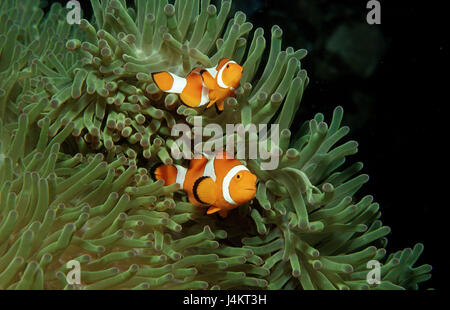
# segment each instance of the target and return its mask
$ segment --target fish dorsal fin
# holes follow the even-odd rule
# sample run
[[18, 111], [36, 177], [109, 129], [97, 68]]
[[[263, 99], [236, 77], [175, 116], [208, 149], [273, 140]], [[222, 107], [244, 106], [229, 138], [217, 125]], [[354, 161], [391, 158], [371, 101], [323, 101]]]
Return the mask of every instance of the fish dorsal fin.
[[217, 193], [215, 183], [210, 177], [203, 176], [196, 180], [194, 184], [193, 189], [193, 193], [196, 200], [203, 204], [210, 205], [216, 203], [217, 197]]
[[189, 167], [190, 170], [198, 170], [203, 169], [206, 164], [208, 160], [204, 155], [195, 155], [193, 159], [191, 159]]
[[203, 69], [210, 73], [211, 75], [214, 79], [215, 79], [217, 75], [218, 71], [215, 69], [218, 67], [214, 66], [216, 67], [208, 68]]
[[208, 158], [208, 157], [209, 156], [204, 155], [209, 159], [205, 165], [204, 171], [203, 172], [203, 176], [210, 177], [215, 182], [217, 178], [216, 176], [214, 162], [215, 164], [215, 157]]
[[221, 71], [219, 70], [229, 61], [231, 60], [228, 58], [222, 58], [219, 62], [216, 69], [217, 71]]
[[175, 81], [173, 75], [168, 72], [164, 71], [160, 72], [158, 72], [152, 73], [152, 78], [154, 82], [159, 89], [163, 91], [168, 91], [172, 89], [174, 85]]
[[219, 159], [228, 160], [232, 160], [236, 158], [226, 151], [222, 151], [222, 152], [217, 153], [216, 158]]
[[208, 94], [208, 90], [205, 86], [199, 69], [195, 68], [190, 72], [186, 78], [186, 86], [180, 94], [180, 98], [183, 103], [188, 106], [192, 107], [196, 107], [201, 106], [209, 102]]
[[203, 81], [206, 86], [209, 90], [212, 90], [216, 88], [216, 84], [215, 77], [212, 76], [210, 72], [206, 70], [202, 70], [200, 74], [201, 74]]
[[213, 206], [212, 206], [207, 210], [207, 214], [212, 214], [217, 212], [221, 210], [220, 208]]

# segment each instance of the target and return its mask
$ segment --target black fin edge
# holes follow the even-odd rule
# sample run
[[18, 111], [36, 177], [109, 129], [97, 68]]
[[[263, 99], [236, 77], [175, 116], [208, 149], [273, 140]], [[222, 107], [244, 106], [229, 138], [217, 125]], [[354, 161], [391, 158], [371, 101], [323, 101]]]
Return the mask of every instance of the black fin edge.
[[153, 83], [160, 89], [156, 82], [155, 83], [154, 75], [157, 74], [165, 72], [166, 71], [159, 71], [157, 72], [152, 72], [151, 75]]
[[210, 178], [207, 176], [203, 176], [199, 178], [195, 181], [195, 182], [193, 186], [193, 194], [195, 199], [199, 202], [206, 205], [208, 204], [204, 202], [199, 198], [197, 191], [197, 189], [201, 181], [207, 178]]

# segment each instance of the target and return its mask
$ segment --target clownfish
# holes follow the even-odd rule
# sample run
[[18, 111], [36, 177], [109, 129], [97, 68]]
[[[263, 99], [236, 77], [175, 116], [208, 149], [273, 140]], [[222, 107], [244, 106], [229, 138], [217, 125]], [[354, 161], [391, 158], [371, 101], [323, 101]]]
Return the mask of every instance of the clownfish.
[[152, 73], [153, 80], [159, 89], [165, 92], [179, 94], [181, 101], [188, 106], [193, 107], [198, 107], [206, 105], [207, 109], [215, 103], [218, 110], [223, 111], [225, 98], [234, 95], [234, 91], [238, 86], [242, 77], [243, 67], [238, 64], [234, 61], [227, 58], [223, 58], [216, 67], [203, 69], [199, 68], [195, 68], [184, 78], [178, 76], [172, 73], [164, 71], [160, 72]]
[[256, 189], [257, 177], [252, 173], [238, 160], [231, 157], [225, 153], [221, 153], [209, 158], [209, 159], [202, 155], [191, 160], [188, 169], [179, 165], [162, 165], [154, 166], [151, 172], [154, 179], [157, 180], [163, 179], [166, 185], [170, 185], [176, 183], [188, 194], [188, 198], [191, 203], [197, 206], [209, 207], [206, 214], [212, 214], [216, 212], [223, 218], [227, 216], [229, 210], [233, 209], [254, 198], [256, 194]]

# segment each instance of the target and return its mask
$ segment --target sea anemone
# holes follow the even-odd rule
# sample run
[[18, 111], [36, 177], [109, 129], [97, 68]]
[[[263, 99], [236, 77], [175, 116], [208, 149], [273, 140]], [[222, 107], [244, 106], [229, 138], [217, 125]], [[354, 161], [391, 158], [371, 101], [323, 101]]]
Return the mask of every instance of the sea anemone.
[[[355, 154], [358, 146], [354, 140], [338, 144], [349, 132], [348, 126], [341, 127], [343, 108], [337, 107], [328, 126], [322, 113], [304, 123], [298, 132], [291, 133], [290, 129], [309, 79], [300, 62], [308, 54], [304, 49], [282, 48], [282, 29], [272, 26], [268, 54], [263, 28], [254, 28], [242, 11], [229, 18], [232, 1], [222, 1], [219, 9], [208, 0], [176, 1], [172, 5], [166, 0], [135, 0], [135, 7], [127, 7], [125, 0], [91, 0], [93, 14], [91, 22], [83, 18], [78, 26], [66, 22], [67, 10], [55, 2], [46, 15], [36, 1], [2, 1], [0, 12], [0, 289], [300, 289], [417, 289], [419, 283], [429, 279], [430, 265], [414, 266], [423, 249], [422, 244], [388, 255], [384, 249], [390, 229], [381, 223], [379, 206], [370, 195], [357, 200], [357, 192], [369, 178], [361, 173], [362, 163], [345, 166], [346, 157]], [[187, 160], [171, 156], [177, 138], [171, 134], [176, 123], [193, 128], [191, 139], [197, 134], [193, 123], [201, 119], [203, 127], [213, 123], [225, 130], [227, 124], [243, 124], [237, 134], [223, 136], [218, 139], [237, 145], [237, 137], [248, 137], [248, 124], [279, 124], [279, 144], [271, 147], [268, 138], [257, 145], [271, 154], [281, 154], [278, 168], [265, 171], [263, 158], [252, 158], [246, 150], [244, 162], [259, 179], [256, 199], [230, 212], [228, 219], [222, 220], [189, 203], [185, 194], [175, 185], [165, 186], [164, 182], [151, 180], [148, 169], [157, 163], [186, 165]], [[226, 98], [224, 112], [186, 107], [175, 94], [163, 94], [152, 81], [151, 72], [169, 71], [184, 77], [195, 66], [212, 67], [225, 56], [243, 65], [244, 73], [235, 97]], [[368, 283], [366, 277], [371, 270], [367, 264], [371, 259], [381, 262], [381, 283]], [[71, 269], [67, 263], [78, 260], [81, 270], [81, 283], [72, 283], [67, 275]]]

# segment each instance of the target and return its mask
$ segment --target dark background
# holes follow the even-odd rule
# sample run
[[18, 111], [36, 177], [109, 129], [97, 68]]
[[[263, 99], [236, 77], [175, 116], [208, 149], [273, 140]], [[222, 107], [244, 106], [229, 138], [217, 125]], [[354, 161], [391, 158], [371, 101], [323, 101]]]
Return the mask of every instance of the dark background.
[[424, 283], [421, 288], [444, 288], [448, 286], [444, 279], [446, 271], [444, 260], [449, 232], [444, 221], [444, 210], [448, 209], [446, 175], [448, 138], [446, 134], [447, 126], [443, 106], [449, 102], [443, 95], [443, 90], [447, 85], [449, 34], [445, 30], [446, 11], [439, 1], [426, 2], [381, 0], [381, 25], [367, 25], [367, 1], [348, 1], [310, 0], [282, 1], [254, 0], [250, 1], [234, 1], [236, 8], [246, 12], [253, 25], [265, 27], [265, 34], [270, 34], [270, 26], [277, 23], [283, 30], [284, 47], [306, 48], [309, 53], [301, 65], [308, 71], [311, 82], [305, 92], [297, 118], [301, 122], [312, 118], [318, 112], [322, 112], [329, 123], [334, 108], [340, 104], [345, 111], [343, 124], [352, 127], [348, 138], [359, 142], [359, 153], [346, 159], [350, 162], [361, 161], [365, 164], [362, 172], [369, 174], [370, 179], [360, 191], [360, 195], [371, 194], [381, 206], [383, 223], [392, 228], [387, 248], [389, 253], [413, 246], [420, 241], [426, 248], [417, 264], [427, 263], [434, 267], [431, 280]]
[[[444, 281], [446, 269], [443, 261], [449, 233], [444, 211], [448, 207], [446, 173], [447, 163], [446, 148], [448, 141], [443, 105], [448, 103], [447, 96], [443, 97], [448, 69], [448, 34], [445, 30], [446, 11], [438, 1], [428, 2], [392, 0], [381, 0], [381, 25], [367, 25], [366, 16], [369, 11], [366, 0], [353, 1], [311, 0], [272, 1], [266, 0], [234, 0], [232, 9], [244, 11], [255, 27], [263, 27], [269, 40], [271, 26], [277, 23], [283, 30], [283, 47], [306, 48], [310, 54], [302, 61], [302, 65], [308, 72], [310, 83], [305, 92], [296, 121], [300, 123], [313, 117], [318, 112], [323, 113], [328, 124], [335, 106], [341, 105], [345, 111], [343, 124], [352, 127], [347, 139], [359, 141], [359, 153], [349, 158], [347, 162], [363, 161], [364, 165], [363, 173], [369, 174], [371, 180], [360, 190], [360, 195], [371, 194], [381, 206], [383, 223], [392, 228], [387, 248], [389, 253], [413, 246], [420, 241], [426, 246], [418, 264], [427, 263], [433, 265], [432, 278], [420, 288], [443, 288], [448, 286]], [[89, 1], [80, 1], [86, 17], [91, 15]]]

